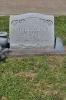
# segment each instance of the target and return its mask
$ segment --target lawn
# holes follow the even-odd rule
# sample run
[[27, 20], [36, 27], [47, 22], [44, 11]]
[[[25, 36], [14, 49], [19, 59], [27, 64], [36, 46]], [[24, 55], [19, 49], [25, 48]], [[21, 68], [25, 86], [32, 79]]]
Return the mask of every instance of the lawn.
[[55, 35], [59, 37], [63, 40], [64, 45], [66, 45], [66, 16], [57, 16], [59, 17], [55, 17]]
[[[25, 57], [26, 56], [19, 58], [10, 58], [6, 59], [6, 61], [5, 62], [1, 62], [0, 65], [0, 100], [2, 99], [3, 100], [66, 100], [66, 57], [64, 56], [27, 56]], [[4, 98], [6, 99], [3, 99]]]
[[[17, 58], [8, 58], [4, 61], [1, 61], [0, 64], [0, 100], [66, 100], [66, 56], [49, 56], [45, 55], [47, 56], [25, 56]], [[65, 46], [66, 44], [66, 18], [65, 16], [61, 16], [59, 17], [55, 17], [55, 35], [61, 37], [64, 43]], [[4, 17], [0, 17], [0, 31], [5, 31], [9, 32], [9, 27], [8, 29], [9, 23], [8, 25], [9, 19], [8, 21], [9, 17], [5, 16]]]

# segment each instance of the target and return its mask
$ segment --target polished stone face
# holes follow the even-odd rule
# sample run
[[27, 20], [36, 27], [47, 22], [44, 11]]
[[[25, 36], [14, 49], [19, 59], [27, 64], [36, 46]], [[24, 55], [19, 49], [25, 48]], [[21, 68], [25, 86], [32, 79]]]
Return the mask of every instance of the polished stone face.
[[9, 24], [10, 28], [9, 26], [10, 30], [9, 28], [10, 32], [10, 42], [11, 48], [54, 48], [54, 17], [49, 15], [46, 15], [38, 13], [29, 13], [25, 14], [12, 16], [10, 16], [10, 26]]

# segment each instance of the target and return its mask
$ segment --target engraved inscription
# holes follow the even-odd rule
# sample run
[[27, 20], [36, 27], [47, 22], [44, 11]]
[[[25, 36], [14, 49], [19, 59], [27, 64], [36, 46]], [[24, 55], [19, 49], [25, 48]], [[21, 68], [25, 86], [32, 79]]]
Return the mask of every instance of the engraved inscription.
[[10, 37], [11, 47], [22, 48], [27, 48], [36, 47], [34, 48], [41, 47], [54, 47], [54, 21], [52, 16], [45, 15], [39, 14], [35, 13], [37, 14], [33, 14], [34, 13], [30, 14], [25, 14], [24, 16], [22, 15], [16, 16], [18, 15], [14, 16], [11, 16], [10, 19]]

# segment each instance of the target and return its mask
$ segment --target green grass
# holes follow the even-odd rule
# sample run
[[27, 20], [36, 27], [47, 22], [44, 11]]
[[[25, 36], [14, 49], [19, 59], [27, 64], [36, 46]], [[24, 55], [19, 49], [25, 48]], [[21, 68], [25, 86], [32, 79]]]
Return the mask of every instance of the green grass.
[[1, 62], [0, 65], [0, 100], [1, 100], [1, 98], [5, 97], [6, 99], [7, 100], [66, 100], [66, 57], [60, 56], [26, 56], [28, 57], [14, 58], [10, 58], [6, 59], [6, 62]]
[[66, 16], [57, 16], [59, 17], [55, 17], [55, 32], [56, 36], [60, 37], [63, 41], [64, 45], [66, 45]]
[[[66, 100], [66, 56], [23, 56], [25, 57], [13, 58], [8, 58], [4, 61], [0, 61], [0, 100]], [[55, 17], [55, 35], [60, 37], [63, 41], [66, 46], [66, 18], [65, 16], [61, 16], [59, 17]], [[5, 16], [1, 17], [0, 18], [0, 31], [5, 31], [9, 33], [9, 17]]]
[[9, 16], [0, 16], [0, 31], [4, 31], [9, 33]]

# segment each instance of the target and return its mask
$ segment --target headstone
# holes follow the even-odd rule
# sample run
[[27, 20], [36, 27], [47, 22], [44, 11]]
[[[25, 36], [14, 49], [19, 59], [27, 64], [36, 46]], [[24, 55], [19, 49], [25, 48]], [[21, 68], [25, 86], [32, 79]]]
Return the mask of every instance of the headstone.
[[10, 50], [12, 51], [11, 55], [16, 55], [31, 54], [41, 54], [52, 53], [50, 54], [55, 53], [63, 53], [64, 51], [63, 43], [62, 42], [59, 38], [55, 38], [54, 35], [54, 16], [50, 15], [46, 15], [38, 13], [26, 13], [28, 14], [15, 15], [11, 15], [10, 18], [9, 29], [10, 33], [9, 31], [10, 43]]
[[15, 15], [10, 16], [10, 30], [9, 28], [10, 32], [10, 42], [11, 48], [19, 48], [17, 49], [22, 48], [54, 48], [54, 16], [41, 14], [39, 13], [26, 13], [28, 14], [17, 15], [13, 16]]

